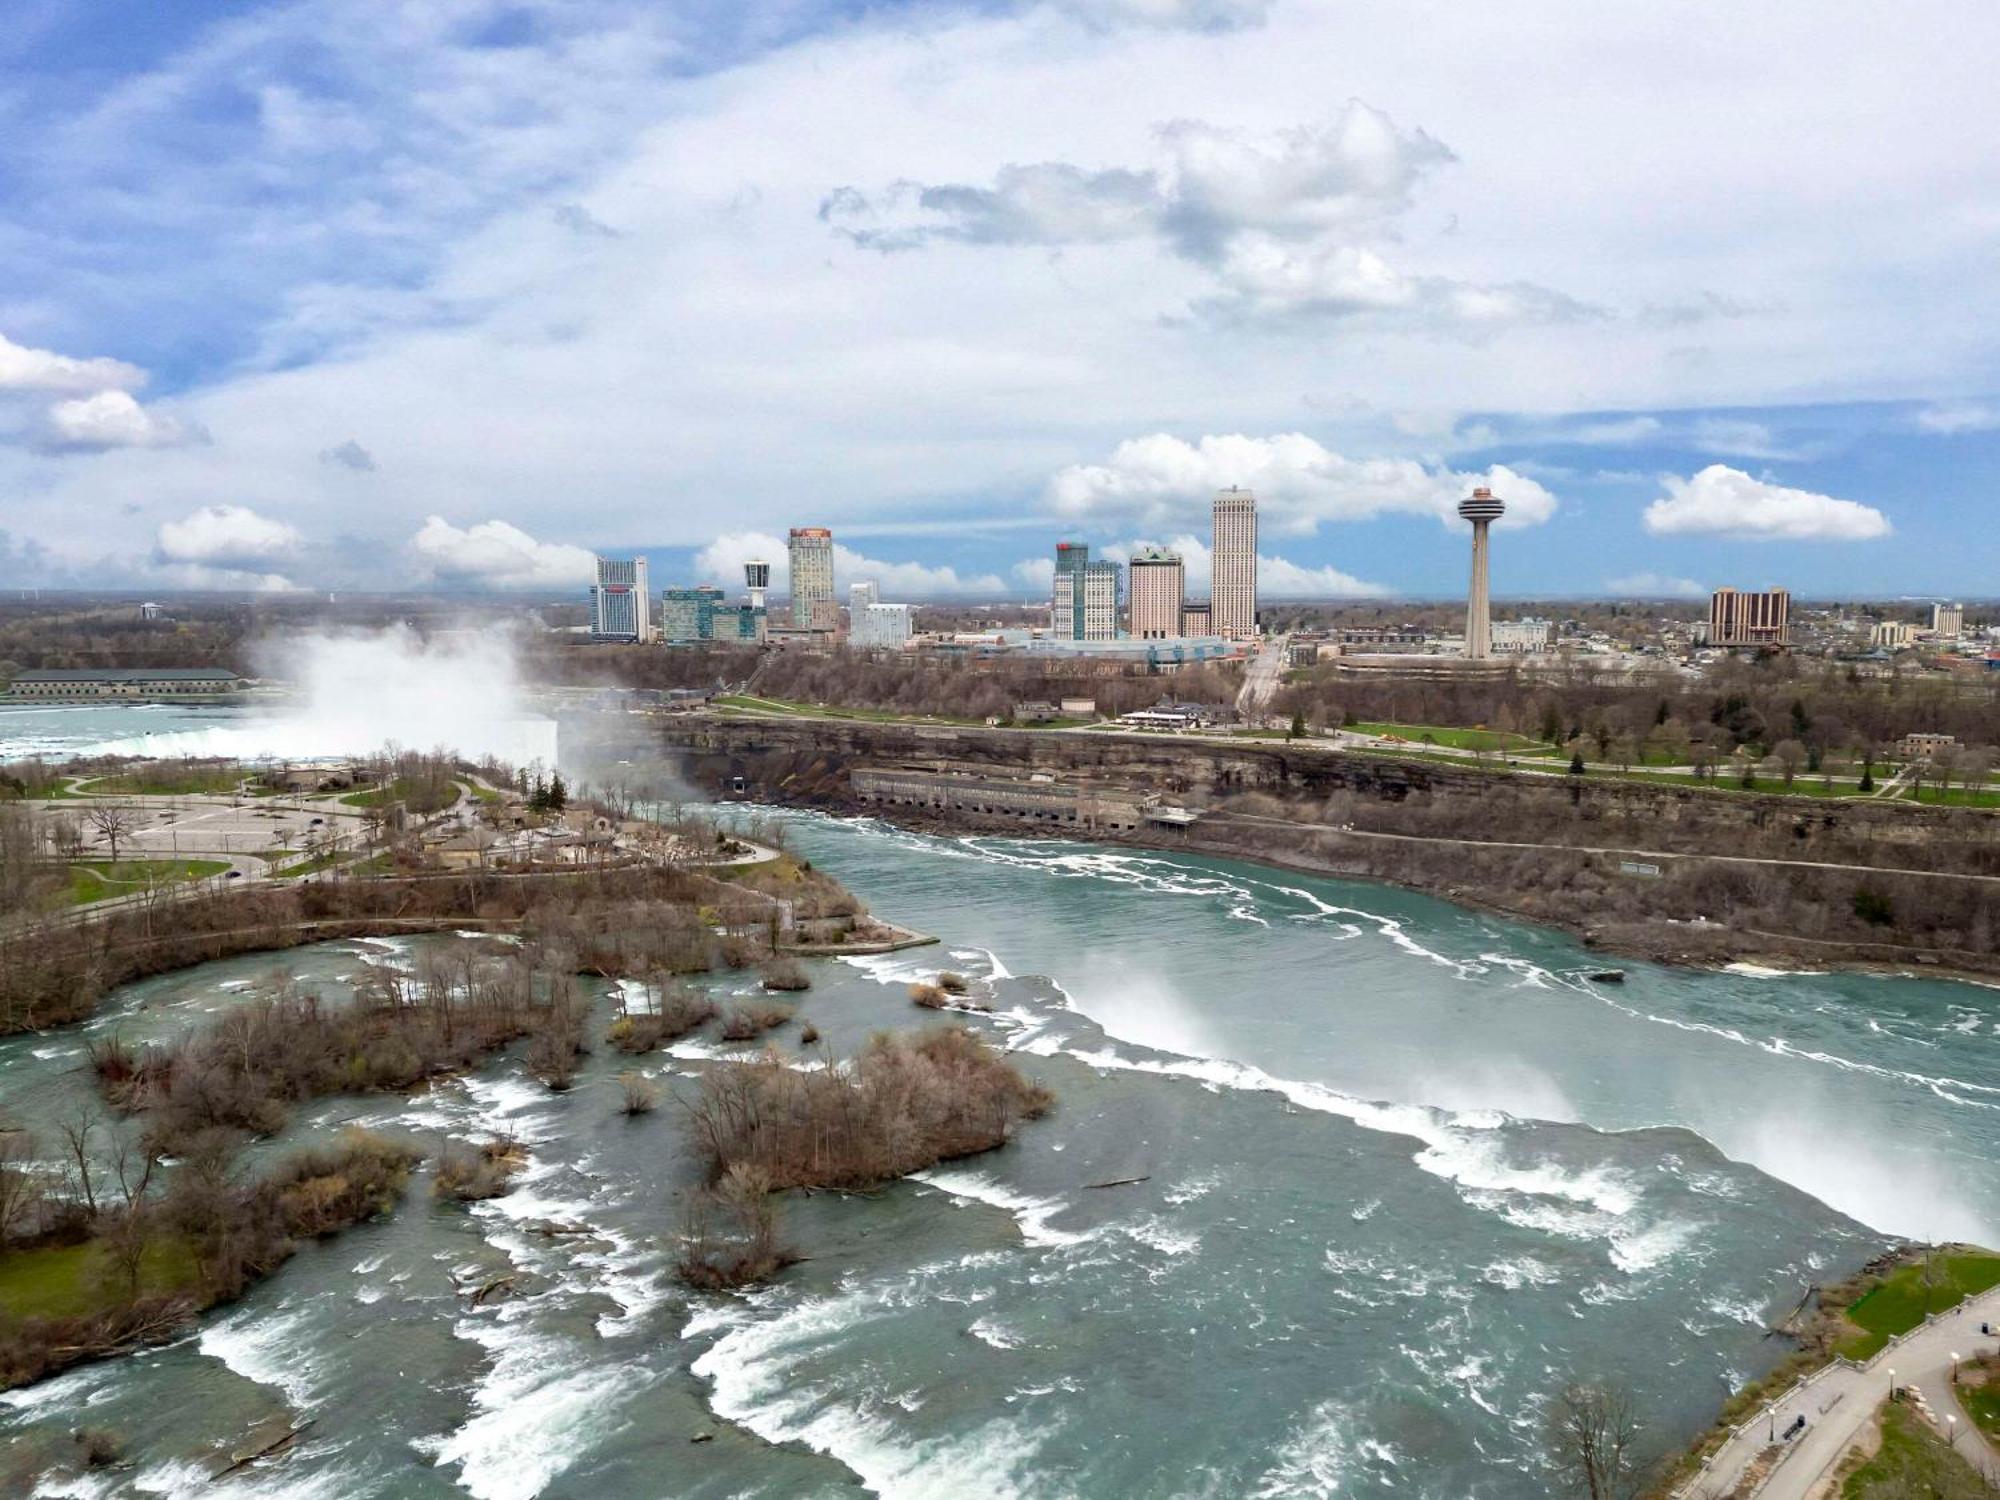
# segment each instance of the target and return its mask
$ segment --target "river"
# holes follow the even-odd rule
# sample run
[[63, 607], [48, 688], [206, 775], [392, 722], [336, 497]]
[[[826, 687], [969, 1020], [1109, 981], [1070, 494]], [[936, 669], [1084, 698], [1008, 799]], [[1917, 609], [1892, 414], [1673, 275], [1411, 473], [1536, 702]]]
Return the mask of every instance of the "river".
[[[1782, 1355], [1762, 1331], [1813, 1280], [1844, 1274], [1897, 1236], [2000, 1238], [2000, 993], [1931, 979], [1684, 972], [1630, 964], [1622, 986], [1586, 979], [1602, 962], [1563, 937], [1397, 891], [1220, 861], [1043, 841], [915, 836], [876, 822], [785, 814], [791, 843], [889, 917], [941, 935], [942, 948], [815, 964], [802, 1011], [840, 1051], [882, 1027], [920, 1023], [903, 985], [951, 965], [996, 1009], [981, 1025], [1058, 1093], [1058, 1107], [1005, 1149], [863, 1198], [793, 1199], [784, 1234], [812, 1258], [744, 1297], [689, 1295], [665, 1267], [689, 1171], [674, 1110], [625, 1119], [603, 1050], [573, 1093], [550, 1096], [508, 1061], [418, 1100], [332, 1100], [295, 1122], [288, 1139], [355, 1119], [436, 1139], [511, 1129], [535, 1154], [516, 1193], [470, 1209], [432, 1204], [422, 1172], [398, 1214], [315, 1246], [176, 1345], [0, 1397], [0, 1438], [22, 1463], [84, 1421], [125, 1435], [131, 1469], [44, 1486], [42, 1495], [641, 1497], [875, 1494], [916, 1497], [1538, 1496], [1539, 1403], [1570, 1377], [1615, 1378], [1633, 1389], [1652, 1435], [1676, 1443], [1705, 1423], [1728, 1390]], [[412, 943], [383, 939], [221, 963], [128, 987], [94, 1026], [141, 1040], [238, 1001], [257, 977], [282, 966], [333, 992], [367, 963], [409, 963]], [[81, 1089], [82, 1034], [0, 1041], [0, 1096], [15, 1117], [45, 1118]], [[206, 1486], [207, 1454], [285, 1411], [318, 1420], [295, 1455], [221, 1486]], [[693, 1042], [646, 1067], [683, 1092], [715, 1046]], [[458, 1289], [512, 1271], [523, 1295], [475, 1310]]]

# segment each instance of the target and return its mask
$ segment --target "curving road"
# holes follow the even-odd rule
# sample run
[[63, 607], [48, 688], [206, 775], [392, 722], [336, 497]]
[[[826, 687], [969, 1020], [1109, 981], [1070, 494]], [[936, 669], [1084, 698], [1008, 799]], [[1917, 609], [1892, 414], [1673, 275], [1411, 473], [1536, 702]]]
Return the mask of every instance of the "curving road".
[[1899, 1345], [1885, 1350], [1864, 1367], [1835, 1366], [1804, 1390], [1788, 1394], [1757, 1414], [1715, 1455], [1701, 1477], [1679, 1493], [1694, 1500], [1735, 1495], [1752, 1464], [1773, 1445], [1772, 1433], [1782, 1433], [1802, 1415], [1807, 1424], [1802, 1434], [1782, 1445], [1782, 1454], [1761, 1485], [1747, 1492], [1761, 1500], [1804, 1500], [1815, 1495], [1856, 1442], [1890, 1391], [1891, 1370], [1897, 1387], [1917, 1387], [1939, 1420], [1957, 1415], [1957, 1448], [1995, 1484], [2000, 1486], [2000, 1450], [1982, 1434], [1953, 1394], [1953, 1358], [2000, 1349], [2000, 1341], [1979, 1336], [1980, 1324], [2000, 1322], [2000, 1287], [1967, 1302]]

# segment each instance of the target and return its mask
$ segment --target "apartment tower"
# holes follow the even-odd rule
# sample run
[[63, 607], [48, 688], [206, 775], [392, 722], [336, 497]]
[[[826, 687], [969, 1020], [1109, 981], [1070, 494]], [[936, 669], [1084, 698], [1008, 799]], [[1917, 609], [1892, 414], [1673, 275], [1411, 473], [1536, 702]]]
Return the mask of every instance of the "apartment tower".
[[1249, 490], [1233, 486], [1217, 492], [1213, 503], [1211, 564], [1212, 568], [1211, 600], [1214, 632], [1230, 642], [1253, 642], [1257, 634], [1256, 613], [1257, 525], [1254, 493]]
[[1786, 645], [1788, 639], [1789, 593], [1784, 588], [1752, 593], [1725, 587], [1713, 592], [1707, 644], [1714, 647], [1731, 648]]
[[1157, 548], [1146, 548], [1134, 555], [1129, 564], [1129, 587], [1130, 633], [1139, 639], [1163, 639], [1180, 635], [1185, 586], [1185, 571], [1182, 557], [1177, 554]]
[[795, 527], [790, 529], [788, 546], [792, 624], [795, 629], [833, 632], [838, 626], [838, 611], [835, 597], [832, 532], [824, 527]]

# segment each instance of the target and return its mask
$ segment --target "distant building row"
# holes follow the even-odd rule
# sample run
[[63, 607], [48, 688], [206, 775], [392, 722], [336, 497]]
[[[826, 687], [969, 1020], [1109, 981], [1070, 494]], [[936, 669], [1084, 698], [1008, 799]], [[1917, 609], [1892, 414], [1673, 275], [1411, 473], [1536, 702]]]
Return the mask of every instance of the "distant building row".
[[[1144, 548], [1130, 559], [1129, 636], [1142, 640], [1217, 637], [1232, 643], [1254, 642], [1257, 637], [1257, 523], [1254, 493], [1232, 486], [1217, 493], [1212, 506], [1211, 599], [1206, 602], [1187, 601], [1185, 563], [1179, 554], [1156, 547]], [[1050, 635], [1061, 642], [1102, 642], [1120, 639], [1120, 564], [1109, 560], [1091, 561], [1087, 544], [1061, 541], [1056, 547]]]

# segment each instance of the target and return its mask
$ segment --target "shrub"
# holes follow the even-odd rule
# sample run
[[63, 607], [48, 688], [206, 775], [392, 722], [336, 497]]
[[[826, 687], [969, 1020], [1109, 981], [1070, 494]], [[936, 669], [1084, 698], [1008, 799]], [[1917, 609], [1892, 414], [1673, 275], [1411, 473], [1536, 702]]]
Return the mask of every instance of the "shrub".
[[81, 1428], [71, 1434], [80, 1459], [87, 1469], [96, 1469], [108, 1467], [118, 1462], [123, 1454], [122, 1444], [117, 1435], [105, 1429]]
[[471, 1150], [457, 1149], [448, 1143], [441, 1149], [432, 1186], [433, 1196], [460, 1202], [481, 1201], [502, 1196], [510, 1189], [513, 1177], [526, 1165], [527, 1153], [512, 1138], [503, 1138], [481, 1143]]
[[630, 1116], [651, 1112], [658, 1106], [658, 1091], [654, 1084], [639, 1074], [628, 1071], [618, 1075], [623, 1113]]
[[607, 1040], [617, 1050], [628, 1055], [641, 1055], [693, 1031], [719, 1014], [718, 1007], [708, 998], [675, 988], [662, 988], [655, 1011], [630, 1013], [615, 1019], [607, 1033]]
[[771, 991], [794, 992], [810, 989], [810, 980], [803, 967], [794, 959], [779, 957], [770, 960], [763, 967], [761, 983], [764, 989]]
[[724, 1040], [738, 1042], [752, 1040], [790, 1020], [794, 1012], [789, 1006], [764, 1003], [734, 1007], [725, 1016], [721, 1034]]
[[937, 976], [936, 985], [950, 995], [962, 995], [968, 992], [968, 982], [963, 975], [950, 971], [944, 971]]
[[1886, 893], [1871, 885], [1863, 884], [1855, 889], [1852, 900], [1853, 910], [1857, 918], [1871, 925], [1880, 926], [1892, 925], [1895, 918], [1894, 903]]
[[949, 1003], [949, 996], [942, 986], [936, 983], [916, 982], [909, 985], [909, 995], [912, 1003], [922, 1008], [937, 1010], [946, 1008]]

